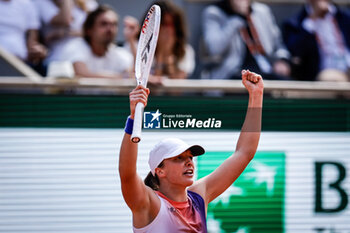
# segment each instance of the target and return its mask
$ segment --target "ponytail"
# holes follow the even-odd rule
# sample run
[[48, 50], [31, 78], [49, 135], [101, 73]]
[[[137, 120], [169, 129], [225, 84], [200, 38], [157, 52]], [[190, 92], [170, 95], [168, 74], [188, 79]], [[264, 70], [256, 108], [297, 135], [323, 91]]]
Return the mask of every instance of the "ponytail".
[[[154, 177], [152, 173], [153, 172], [149, 172], [145, 179], [144, 180], [144, 184], [152, 189], [156, 191], [160, 189], [159, 188], [160, 182], [158, 177], [156, 173]], [[164, 164], [163, 161], [158, 165], [159, 168], [163, 167]]]
[[150, 187], [152, 189], [157, 191], [159, 188], [159, 179], [157, 175], [153, 176], [153, 175], [150, 171], [144, 180], [145, 185]]

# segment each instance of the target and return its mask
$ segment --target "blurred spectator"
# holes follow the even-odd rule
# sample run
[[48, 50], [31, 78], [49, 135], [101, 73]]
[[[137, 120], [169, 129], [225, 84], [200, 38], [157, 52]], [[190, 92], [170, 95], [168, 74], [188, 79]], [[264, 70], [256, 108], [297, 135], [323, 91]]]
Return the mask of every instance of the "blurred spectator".
[[333, 4], [328, 0], [307, 0], [305, 5], [298, 14], [285, 22], [283, 27], [285, 42], [291, 53], [296, 64], [296, 77], [301, 80], [320, 80], [345, 81], [349, 80], [350, 56], [350, 13], [342, 10]]
[[242, 69], [247, 69], [261, 74], [266, 79], [277, 79], [282, 80], [289, 79], [290, 72], [289, 57], [289, 51], [284, 47], [278, 26], [272, 13], [267, 5], [249, 0], [223, 0], [214, 5], [208, 6], [203, 13], [203, 27], [204, 45], [208, 53], [217, 63], [211, 65], [209, 73], [210, 79], [236, 79], [240, 78], [240, 73]]
[[0, 46], [7, 51], [15, 55], [35, 68], [37, 68], [45, 57], [47, 53], [47, 49], [39, 42], [39, 37], [38, 30], [40, 26], [40, 23], [38, 15], [34, 5], [30, 0], [0, 0]]
[[125, 49], [115, 45], [114, 42], [118, 29], [118, 16], [114, 10], [106, 6], [100, 6], [88, 15], [83, 27], [83, 32], [84, 38], [77, 38], [69, 43], [62, 51], [62, 58], [73, 63], [75, 72], [77, 76], [90, 77], [117, 78], [121, 78], [131, 70], [133, 65], [133, 59], [132, 54]]
[[125, 39], [124, 48], [125, 48], [131, 52], [133, 55], [135, 59], [136, 57], [137, 49], [138, 39], [140, 31], [140, 25], [137, 19], [131, 16], [125, 16], [123, 20], [124, 26], [124, 31], [123, 29]]
[[42, 34], [43, 40], [49, 49], [49, 53], [46, 62], [47, 64], [52, 61], [60, 60], [59, 54], [63, 47], [74, 38], [82, 36], [82, 26], [86, 18], [87, 13], [97, 7], [97, 3], [93, 0], [33, 0], [38, 10], [41, 20], [43, 24], [42, 29]]
[[187, 36], [185, 18], [182, 9], [169, 1], [165, 0], [166, 1], [156, 1], [152, 3], [160, 6], [161, 10], [161, 22], [160, 29], [154, 61], [151, 71], [151, 75], [148, 82], [155, 84], [161, 84], [163, 78], [166, 77], [172, 79], [185, 79], [190, 75], [191, 75], [195, 67], [195, 54], [193, 49], [187, 42]]

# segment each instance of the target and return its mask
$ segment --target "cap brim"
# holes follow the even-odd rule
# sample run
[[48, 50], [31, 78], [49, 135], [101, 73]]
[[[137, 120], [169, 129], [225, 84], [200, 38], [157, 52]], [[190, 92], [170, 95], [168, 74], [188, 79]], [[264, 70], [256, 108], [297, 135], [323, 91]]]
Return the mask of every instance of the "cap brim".
[[204, 154], [205, 152], [204, 148], [198, 145], [194, 145], [188, 148], [190, 150], [192, 155], [195, 156], [199, 156]]
[[194, 156], [198, 156], [204, 154], [205, 152], [204, 148], [198, 145], [193, 145], [189, 147], [184, 147], [177, 149], [179, 150], [174, 151], [170, 154], [169, 154], [163, 158], [165, 159], [172, 158], [177, 156], [188, 150], [190, 150], [192, 155]]

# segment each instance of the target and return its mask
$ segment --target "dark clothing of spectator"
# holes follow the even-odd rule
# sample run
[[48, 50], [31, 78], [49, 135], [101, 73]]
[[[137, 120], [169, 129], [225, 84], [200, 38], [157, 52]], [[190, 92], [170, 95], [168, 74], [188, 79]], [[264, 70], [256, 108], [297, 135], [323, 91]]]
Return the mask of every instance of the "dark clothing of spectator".
[[[283, 25], [283, 37], [286, 45], [293, 57], [293, 61], [295, 62], [294, 75], [297, 79], [307, 81], [311, 81], [316, 80], [317, 75], [321, 70], [321, 60], [320, 47], [317, 41], [317, 37], [315, 33], [311, 33], [303, 27], [303, 22], [309, 15], [306, 7], [303, 7], [301, 11], [295, 16], [286, 21]], [[334, 15], [335, 23], [338, 27], [343, 37], [344, 43], [349, 51], [350, 45], [350, 16], [349, 12], [346, 12], [338, 7], [335, 7], [336, 11]]]

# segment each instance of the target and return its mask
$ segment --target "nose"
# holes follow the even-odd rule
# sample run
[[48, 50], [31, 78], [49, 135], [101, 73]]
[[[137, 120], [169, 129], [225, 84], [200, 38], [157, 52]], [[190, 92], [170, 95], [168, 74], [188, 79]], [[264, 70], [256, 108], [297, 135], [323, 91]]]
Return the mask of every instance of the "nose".
[[107, 28], [109, 31], [113, 31], [117, 29], [117, 27], [115, 25], [111, 24], [109, 24]]
[[187, 157], [185, 165], [188, 166], [193, 166], [193, 161], [191, 157]]

